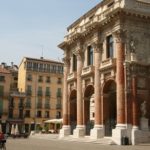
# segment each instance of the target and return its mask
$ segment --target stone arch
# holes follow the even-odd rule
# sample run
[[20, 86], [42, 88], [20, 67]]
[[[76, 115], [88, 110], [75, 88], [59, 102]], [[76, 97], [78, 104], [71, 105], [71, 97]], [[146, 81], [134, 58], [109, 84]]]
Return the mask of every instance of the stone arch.
[[70, 93], [69, 100], [69, 121], [71, 128], [71, 134], [73, 134], [73, 130], [75, 129], [77, 121], [77, 92], [74, 88]]
[[102, 89], [103, 97], [103, 123], [105, 126], [105, 136], [112, 136], [112, 129], [114, 129], [116, 125], [117, 114], [117, 110], [116, 95], [116, 82], [113, 80], [107, 80], [104, 84]]
[[83, 108], [84, 112], [84, 117], [83, 115], [84, 124], [86, 127], [86, 135], [89, 135], [90, 133], [91, 128], [93, 128], [93, 123], [94, 125], [93, 121], [93, 117], [95, 116], [92, 116], [94, 112], [94, 107], [93, 109], [94, 105], [93, 107], [94, 99], [94, 89], [93, 85], [89, 85], [85, 88], [84, 95], [84, 101], [83, 106], [84, 110]]

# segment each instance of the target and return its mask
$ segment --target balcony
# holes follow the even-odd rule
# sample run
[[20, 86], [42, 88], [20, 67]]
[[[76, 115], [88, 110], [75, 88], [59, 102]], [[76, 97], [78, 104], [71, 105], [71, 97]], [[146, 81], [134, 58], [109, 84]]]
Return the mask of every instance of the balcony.
[[82, 70], [82, 76], [86, 76], [90, 75], [94, 73], [94, 66], [86, 66], [88, 67], [84, 67]]
[[31, 94], [32, 92], [27, 90], [26, 94], [24, 92], [12, 91], [10, 95], [13, 97], [25, 97], [28, 92], [29, 93]]
[[100, 70], [103, 70], [115, 67], [116, 65], [116, 58], [111, 58], [107, 59], [103, 61], [102, 62], [100, 68]]
[[69, 74], [67, 80], [67, 81], [76, 80], [77, 76], [77, 73], [75, 72], [73, 72]]

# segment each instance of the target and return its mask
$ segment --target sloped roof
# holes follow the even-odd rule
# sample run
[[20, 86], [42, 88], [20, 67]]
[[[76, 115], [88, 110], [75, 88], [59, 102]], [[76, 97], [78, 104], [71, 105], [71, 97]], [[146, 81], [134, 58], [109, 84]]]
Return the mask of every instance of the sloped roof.
[[0, 66], [0, 73], [10, 74], [11, 72], [5, 68], [1, 65]]

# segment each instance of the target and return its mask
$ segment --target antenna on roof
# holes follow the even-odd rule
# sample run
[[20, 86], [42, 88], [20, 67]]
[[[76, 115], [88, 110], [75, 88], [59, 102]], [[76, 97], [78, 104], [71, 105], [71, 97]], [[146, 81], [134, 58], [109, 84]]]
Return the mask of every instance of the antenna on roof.
[[41, 45], [42, 49], [42, 53], [40, 58], [43, 59], [44, 58], [43, 55], [44, 47], [45, 46]]

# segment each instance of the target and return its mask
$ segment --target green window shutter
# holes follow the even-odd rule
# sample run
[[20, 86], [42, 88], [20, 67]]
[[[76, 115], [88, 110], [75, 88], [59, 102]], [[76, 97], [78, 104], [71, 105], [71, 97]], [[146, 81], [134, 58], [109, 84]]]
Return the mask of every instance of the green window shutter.
[[2, 97], [4, 93], [4, 87], [2, 86], [0, 86], [0, 97]]
[[0, 99], [0, 115], [2, 115], [3, 111], [3, 101], [4, 100]]

